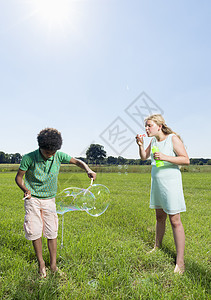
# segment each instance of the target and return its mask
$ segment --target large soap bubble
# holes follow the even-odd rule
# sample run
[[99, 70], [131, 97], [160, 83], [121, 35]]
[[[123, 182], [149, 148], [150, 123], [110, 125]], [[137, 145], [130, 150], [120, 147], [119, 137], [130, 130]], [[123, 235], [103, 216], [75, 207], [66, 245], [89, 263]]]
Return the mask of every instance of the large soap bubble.
[[93, 194], [89, 191], [85, 192], [86, 190], [81, 188], [75, 187], [71, 187], [65, 189], [60, 193], [56, 196], [56, 212], [59, 214], [63, 214], [70, 211], [87, 211], [93, 207], [95, 202], [95, 198]]
[[95, 203], [95, 197], [92, 192], [87, 189], [84, 189], [76, 195], [72, 203], [72, 205], [78, 209], [79, 210], [88, 212], [90, 210], [94, 207]]
[[65, 189], [60, 193], [56, 196], [56, 205], [57, 213], [59, 214], [63, 214], [67, 212], [75, 210], [80, 210], [73, 206], [73, 203], [76, 196], [84, 191], [84, 189], [76, 187], [71, 187]]
[[[80, 205], [80, 203], [84, 202], [84, 209], [86, 206], [86, 211], [89, 215], [97, 217], [101, 215], [105, 212], [109, 205], [110, 201], [110, 193], [109, 189], [105, 186], [100, 184], [96, 184], [92, 185], [84, 191], [76, 196], [75, 201], [76, 206]], [[83, 200], [83, 201], [80, 200], [84, 199]]]

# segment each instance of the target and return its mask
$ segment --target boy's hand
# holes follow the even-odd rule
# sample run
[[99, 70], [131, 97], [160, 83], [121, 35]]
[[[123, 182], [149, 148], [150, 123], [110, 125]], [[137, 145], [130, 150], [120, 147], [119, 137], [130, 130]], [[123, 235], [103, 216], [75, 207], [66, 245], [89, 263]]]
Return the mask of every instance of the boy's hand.
[[30, 199], [31, 197], [31, 192], [32, 191], [28, 190], [24, 192], [24, 201], [26, 199]]
[[90, 171], [87, 172], [89, 178], [93, 178], [94, 181], [96, 178], [96, 173], [90, 170]]

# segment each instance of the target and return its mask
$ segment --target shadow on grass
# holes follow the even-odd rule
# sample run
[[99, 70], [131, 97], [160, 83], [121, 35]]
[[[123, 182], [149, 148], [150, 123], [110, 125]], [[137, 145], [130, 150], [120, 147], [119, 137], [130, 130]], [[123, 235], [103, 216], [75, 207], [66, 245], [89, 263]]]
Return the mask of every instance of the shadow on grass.
[[186, 276], [187, 276], [192, 280], [195, 285], [196, 283], [202, 286], [206, 291], [206, 292], [211, 293], [211, 274], [210, 270], [205, 267], [198, 264], [192, 260], [187, 259], [185, 264], [186, 266]]
[[[185, 269], [186, 267], [185, 275], [190, 278], [193, 282], [193, 284], [197, 284], [202, 286], [206, 291], [208, 293], [210, 293], [211, 291], [211, 272], [203, 266], [198, 264], [192, 260], [188, 259], [185, 259]], [[174, 259], [175, 265], [176, 263], [176, 251], [173, 251], [166, 246], [162, 246], [162, 251], [168, 255], [170, 257]]]
[[161, 249], [161, 250], [174, 260], [175, 265], [176, 263], [176, 251], [171, 250], [169, 247], [163, 245]]

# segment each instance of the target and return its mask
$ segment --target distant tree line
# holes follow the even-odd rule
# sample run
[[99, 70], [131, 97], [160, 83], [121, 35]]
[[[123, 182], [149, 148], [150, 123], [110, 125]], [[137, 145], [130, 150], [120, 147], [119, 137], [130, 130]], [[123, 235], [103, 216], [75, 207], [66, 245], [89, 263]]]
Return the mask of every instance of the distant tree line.
[[[80, 159], [87, 163], [101, 164], [110, 165], [149, 165], [151, 164], [151, 160], [150, 159], [143, 161], [140, 159], [129, 159], [119, 156], [118, 157], [108, 156], [108, 157], [101, 161], [97, 161], [92, 162], [88, 159], [83, 157], [78, 157], [78, 159]], [[190, 164], [193, 165], [211, 165], [211, 159], [202, 159], [204, 158], [195, 159], [191, 158], [190, 160]]]
[[193, 159], [195, 158], [190, 158], [190, 164], [193, 165], [211, 165], [211, 159], [206, 159], [202, 158], [196, 159], [197, 158]]
[[[116, 157], [112, 156], [107, 156], [103, 146], [98, 144], [91, 144], [89, 148], [87, 149], [86, 153], [86, 157], [77, 157], [80, 159], [89, 164], [94, 164], [115, 165], [150, 165], [151, 163], [150, 159], [143, 161], [140, 159], [128, 159], [121, 156]], [[8, 154], [1, 151], [0, 152], [0, 164], [5, 163], [15, 164], [19, 164], [22, 158], [21, 154], [17, 153], [13, 154]], [[190, 160], [190, 164], [193, 165], [211, 165], [211, 159], [197, 158], [191, 158]]]
[[10, 163], [19, 164], [21, 160], [22, 156], [18, 153], [12, 154], [8, 154], [1, 151], [0, 152], [0, 163]]
[[[151, 164], [151, 160], [150, 159], [143, 161], [140, 159], [127, 159], [121, 156], [116, 157], [110, 156], [106, 157], [106, 151], [105, 151], [103, 146], [98, 144], [91, 144], [87, 151], [86, 152], [86, 158], [81, 157], [79, 158], [87, 163], [98, 164], [117, 165], [121, 165], [125, 164], [130, 165], [147, 165]], [[207, 159], [201, 158], [197, 159], [191, 158], [190, 160], [190, 164], [201, 165], [211, 165], [211, 159]]]

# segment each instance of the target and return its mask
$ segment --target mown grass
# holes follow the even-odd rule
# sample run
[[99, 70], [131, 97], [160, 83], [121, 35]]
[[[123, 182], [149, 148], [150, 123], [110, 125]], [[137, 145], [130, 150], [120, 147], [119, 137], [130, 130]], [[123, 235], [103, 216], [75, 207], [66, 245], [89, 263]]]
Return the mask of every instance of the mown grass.
[[[89, 164], [89, 165], [95, 172], [102, 173], [116, 173], [120, 174], [135, 173], [150, 173], [151, 171], [151, 165], [126, 165], [128, 164], [122, 165], [93, 165]], [[211, 165], [191, 165], [187, 166], [182, 166], [181, 169], [182, 172], [187, 172], [202, 173], [206, 172], [207, 173], [211, 172]], [[74, 165], [66, 164], [62, 164], [61, 167], [60, 172], [63, 173], [65, 172], [70, 173], [81, 173], [84, 171]], [[0, 172], [17, 172], [18, 168], [19, 168], [19, 164], [0, 164]]]
[[[175, 249], [171, 228], [168, 221], [162, 249], [152, 254], [147, 253], [154, 245], [155, 219], [154, 211], [149, 209], [150, 173], [130, 173], [126, 175], [123, 171], [119, 173], [99, 173], [96, 183], [105, 184], [111, 191], [111, 203], [107, 211], [98, 218], [92, 217], [84, 212], [69, 212], [64, 215], [64, 248], [60, 249], [61, 239], [61, 216], [59, 216], [60, 224], [58, 239], [58, 266], [66, 274], [62, 276], [52, 276], [49, 271], [47, 278], [41, 280], [37, 273], [37, 263], [31, 243], [24, 238], [23, 224], [24, 212], [22, 197], [22, 193], [16, 186], [14, 182], [15, 173], [0, 173], [0, 299], [126, 299], [211, 299], [210, 290], [210, 207], [211, 193], [210, 185], [211, 173], [183, 173], [184, 194], [186, 198], [187, 212], [182, 214], [182, 219], [186, 234], [186, 250], [185, 255], [186, 271], [183, 276], [174, 275]], [[70, 186], [87, 187], [90, 181], [85, 174], [77, 173], [60, 173], [59, 178], [59, 190]], [[43, 255], [49, 268], [49, 256], [45, 239], [43, 239]]]

